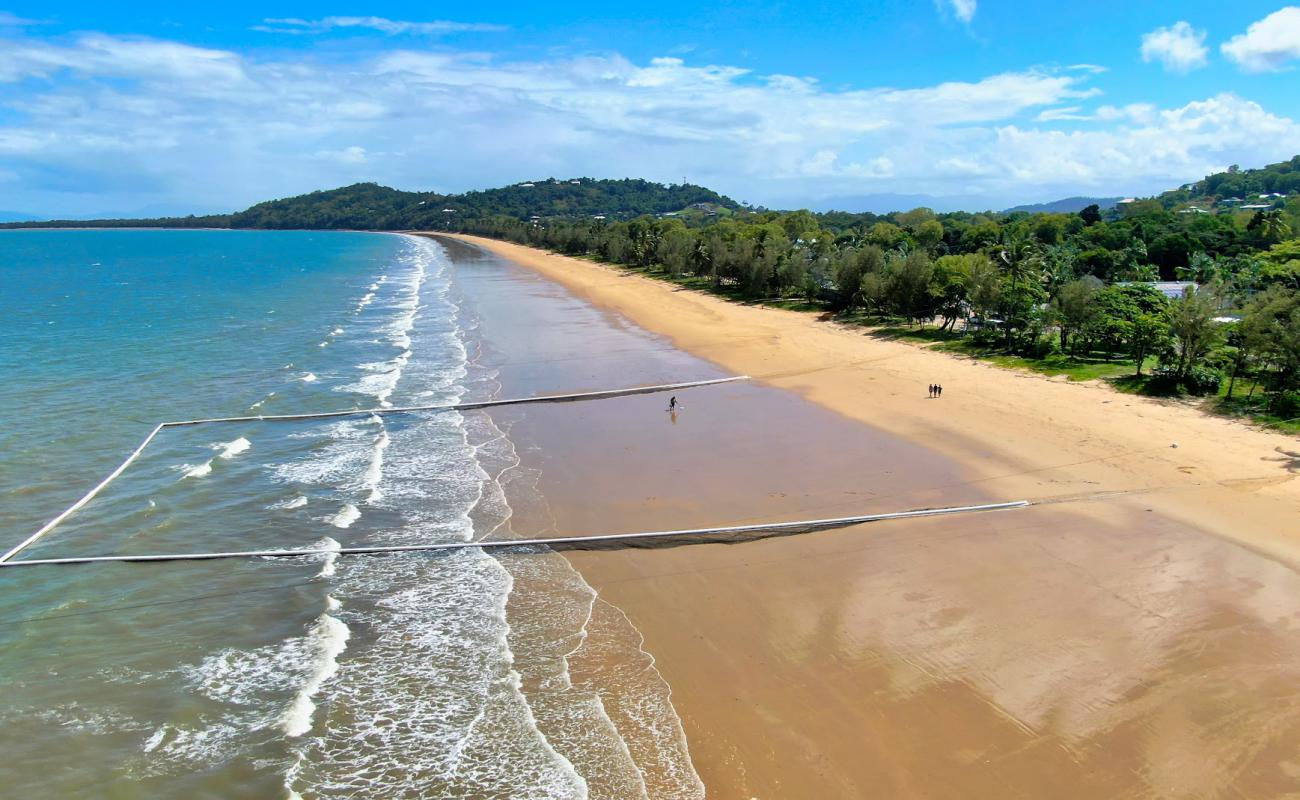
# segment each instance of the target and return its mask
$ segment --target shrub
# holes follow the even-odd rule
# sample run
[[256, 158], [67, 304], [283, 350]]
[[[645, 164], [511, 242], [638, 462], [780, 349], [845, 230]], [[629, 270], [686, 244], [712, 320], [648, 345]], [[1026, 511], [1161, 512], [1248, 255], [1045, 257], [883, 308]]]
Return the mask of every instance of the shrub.
[[1300, 416], [1300, 393], [1283, 391], [1275, 393], [1270, 399], [1268, 405], [1268, 411], [1276, 416], [1289, 419]]
[[1042, 359], [1059, 352], [1058, 344], [1054, 338], [1050, 337], [1041, 337], [1029, 344], [1025, 351], [1025, 355], [1031, 358]]
[[974, 346], [981, 348], [988, 348], [1000, 346], [1004, 339], [1004, 335], [1001, 330], [991, 327], [983, 327], [976, 330], [971, 336], [971, 341]]
[[1218, 393], [1222, 380], [1222, 374], [1216, 370], [1199, 366], [1192, 368], [1182, 382], [1187, 391], [1192, 394], [1201, 395]]

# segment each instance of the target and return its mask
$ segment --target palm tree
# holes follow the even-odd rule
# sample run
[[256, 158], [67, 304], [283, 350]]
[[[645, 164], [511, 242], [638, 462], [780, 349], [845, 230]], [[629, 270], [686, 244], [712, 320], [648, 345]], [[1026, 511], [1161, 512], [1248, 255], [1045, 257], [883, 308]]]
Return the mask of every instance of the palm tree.
[[1012, 290], [1016, 291], [1022, 283], [1030, 283], [1041, 288], [1046, 264], [1041, 248], [1033, 238], [1019, 234], [1010, 234], [1006, 238], [998, 254], [999, 258], [1004, 264], [1006, 273], [1011, 280]]
[[1270, 242], [1279, 242], [1289, 237], [1291, 233], [1290, 226], [1282, 216], [1281, 212], [1278, 208], [1260, 213], [1256, 220], [1258, 224], [1258, 231], [1261, 237]]
[[1013, 349], [1015, 327], [1012, 319], [1018, 316], [1027, 327], [1037, 301], [1041, 299], [1046, 264], [1041, 248], [1035, 239], [1018, 233], [1011, 233], [1006, 236], [998, 255], [1010, 284], [1010, 289], [1004, 296], [1003, 300], [1007, 304], [1004, 319], [1007, 350]]

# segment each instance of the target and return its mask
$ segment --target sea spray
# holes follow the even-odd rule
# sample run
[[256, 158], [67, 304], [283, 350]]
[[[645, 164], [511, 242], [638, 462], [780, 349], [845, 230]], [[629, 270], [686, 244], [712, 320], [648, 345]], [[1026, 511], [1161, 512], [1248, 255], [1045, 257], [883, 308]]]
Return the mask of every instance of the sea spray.
[[[316, 578], [328, 578], [335, 575], [338, 556], [338, 550], [342, 547], [339, 541], [327, 536], [315, 543], [314, 548], [330, 552], [323, 556], [321, 570], [317, 573]], [[328, 610], [336, 610], [340, 605], [336, 599], [328, 597]]]

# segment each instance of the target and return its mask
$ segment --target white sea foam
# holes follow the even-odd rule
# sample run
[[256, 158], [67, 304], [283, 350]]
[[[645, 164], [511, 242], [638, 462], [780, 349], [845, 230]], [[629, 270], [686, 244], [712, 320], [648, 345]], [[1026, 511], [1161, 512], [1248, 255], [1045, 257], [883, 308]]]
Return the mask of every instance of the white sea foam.
[[162, 742], [166, 732], [167, 726], [164, 725], [159, 727], [146, 741], [142, 747], [143, 752], [147, 753], [151, 752], [159, 746]]
[[277, 393], [275, 392], [270, 392], [266, 397], [250, 406], [248, 410], [257, 410], [262, 406], [269, 400], [275, 397]]
[[218, 450], [218, 457], [225, 459], [231, 459], [240, 454], [245, 453], [251, 446], [251, 442], [246, 438], [240, 437], [235, 440], [229, 442], [213, 444], [213, 449]]
[[311, 372], [307, 372], [298, 376], [298, 380], [305, 383], [309, 383], [314, 382], [318, 380], [317, 376]]
[[356, 480], [356, 476], [363, 472], [369, 460], [367, 448], [359, 446], [360, 442], [370, 439], [372, 435], [368, 421], [349, 419], [325, 425], [314, 425], [302, 431], [288, 434], [288, 439], [302, 439], [320, 443], [312, 457], [274, 465], [271, 469], [275, 479], [288, 484], [334, 486]]
[[348, 503], [336, 514], [329, 520], [330, 524], [338, 528], [345, 529], [351, 526], [356, 520], [360, 518], [361, 513], [355, 505]]
[[186, 465], [182, 468], [184, 472], [181, 479], [190, 478], [197, 478], [206, 476], [212, 472], [212, 460], [210, 460], [198, 465]]
[[269, 505], [268, 509], [289, 510], [305, 507], [308, 503], [308, 498], [302, 494], [295, 497]]
[[341, 335], [344, 331], [344, 329], [340, 327], [335, 327], [337, 328], [332, 329], [330, 333], [331, 336], [336, 336]]
[[[296, 700], [281, 722], [284, 731], [295, 730], [294, 759], [285, 767], [284, 790], [289, 797], [428, 795], [432, 786], [439, 797], [642, 797], [645, 793], [628, 750], [594, 692], [573, 693], [538, 717], [524, 691], [505, 613], [514, 580], [499, 560], [480, 551], [469, 550], [436, 560], [416, 556], [338, 561], [337, 573], [328, 577], [331, 593], [344, 601], [343, 619], [368, 631], [364, 643], [353, 642], [336, 660], [334, 679], [303, 683], [308, 704]], [[276, 470], [279, 476], [382, 504], [364, 541], [377, 544], [465, 540], [494, 533], [511, 515], [501, 484], [503, 466], [484, 468], [512, 451], [503, 433], [450, 413], [399, 421], [353, 420], [324, 436], [316, 425], [309, 437], [318, 440], [312, 466], [300, 464]], [[346, 389], [386, 401], [402, 386], [404, 402], [417, 395], [431, 402], [455, 402], [465, 391], [467, 353], [441, 247], [412, 238], [403, 259], [412, 267], [377, 294], [376, 307], [389, 315], [370, 329], [398, 351], [394, 358], [359, 363], [356, 381]], [[577, 758], [585, 746], [618, 762], [617, 781], [606, 778], [601, 786], [627, 788], [623, 794], [598, 793], [583, 775], [603, 770], [598, 757]], [[595, 592], [576, 594], [574, 630], [581, 630]], [[560, 749], [549, 740], [553, 729], [568, 713], [573, 734]], [[564, 669], [563, 655], [579, 645], [567, 639], [563, 647], [546, 647], [544, 656]], [[536, 635], [545, 634], [547, 611], [561, 610], [542, 603]], [[529, 639], [520, 654], [530, 661], [536, 654]], [[391, 769], [398, 757], [404, 768]]]
[[311, 731], [312, 717], [316, 708], [314, 697], [324, 683], [336, 674], [338, 667], [338, 657], [346, 648], [351, 632], [346, 624], [327, 613], [320, 616], [308, 637], [308, 647], [313, 654], [314, 668], [282, 716], [280, 722], [282, 728], [289, 737], [299, 737]]
[[[316, 577], [321, 578], [331, 577], [336, 573], [337, 552], [329, 552], [323, 557], [321, 570], [317, 573]], [[314, 548], [322, 550], [335, 551], [339, 550], [341, 546], [339, 542], [330, 537], [325, 537], [314, 544]], [[327, 605], [328, 610], [337, 610], [339, 604], [331, 596]]]
[[386, 428], [383, 424], [381, 417], [374, 417], [381, 427], [380, 433], [372, 450], [371, 459], [362, 480], [362, 487], [368, 491], [365, 503], [373, 505], [377, 503], [382, 499], [383, 495], [381, 484], [383, 473], [383, 456], [391, 441]]

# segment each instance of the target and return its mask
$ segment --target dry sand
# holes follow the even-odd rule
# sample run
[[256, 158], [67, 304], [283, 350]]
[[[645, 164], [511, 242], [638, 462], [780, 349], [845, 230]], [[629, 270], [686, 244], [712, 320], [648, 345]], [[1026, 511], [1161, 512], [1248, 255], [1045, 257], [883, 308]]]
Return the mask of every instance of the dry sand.
[[[603, 266], [505, 243], [462, 237], [559, 282], [581, 296], [726, 369], [793, 392], [829, 410], [940, 452], [961, 468], [951, 496], [1043, 502], [1027, 512], [925, 521], [749, 544], [570, 556], [596, 588], [640, 629], [674, 693], [695, 761], [711, 797], [1300, 797], [1300, 487], [1300, 448], [1294, 438], [1207, 416], [1183, 406], [1121, 395], [1103, 386], [1050, 380], [871, 337], [796, 313], [738, 305]], [[592, 507], [653, 520], [657, 499], [639, 496], [632, 467], [602, 475], [599, 503], [583, 506], [579, 489], [556, 505], [557, 523], [568, 533], [593, 532]], [[743, 509], [779, 515], [791, 510], [771, 495], [748, 505], [719, 494], [720, 519]], [[917, 478], [925, 499], [944, 495], [942, 484]], [[786, 438], [792, 464], [815, 457]], [[925, 397], [930, 381], [945, 385], [941, 401]], [[650, 455], [636, 469], [672, 469]]]

